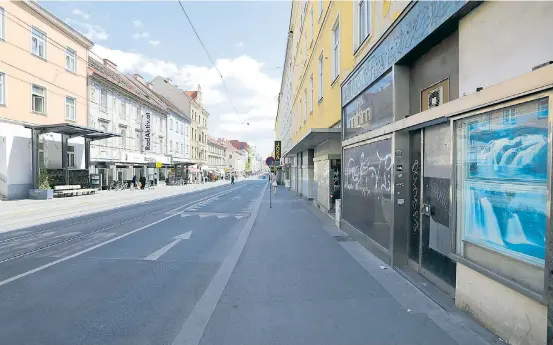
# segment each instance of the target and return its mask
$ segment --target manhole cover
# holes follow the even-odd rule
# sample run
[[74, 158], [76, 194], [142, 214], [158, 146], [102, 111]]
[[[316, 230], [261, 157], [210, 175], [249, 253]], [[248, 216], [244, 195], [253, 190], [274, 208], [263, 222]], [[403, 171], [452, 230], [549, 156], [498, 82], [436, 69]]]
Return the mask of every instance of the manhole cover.
[[348, 236], [344, 236], [338, 235], [339, 236], [334, 236], [334, 238], [339, 242], [343, 242], [350, 241], [354, 240], [352, 238]]

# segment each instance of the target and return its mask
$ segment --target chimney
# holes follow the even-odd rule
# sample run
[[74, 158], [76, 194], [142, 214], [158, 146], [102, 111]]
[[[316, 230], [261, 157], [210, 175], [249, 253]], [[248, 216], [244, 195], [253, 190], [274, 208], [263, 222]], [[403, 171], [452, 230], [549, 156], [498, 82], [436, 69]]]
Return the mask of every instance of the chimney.
[[142, 76], [138, 74], [134, 74], [134, 78], [142, 84], [145, 84], [145, 82]]
[[108, 67], [116, 71], [117, 71], [117, 65], [113, 62], [107, 59], [103, 59], [103, 64]]

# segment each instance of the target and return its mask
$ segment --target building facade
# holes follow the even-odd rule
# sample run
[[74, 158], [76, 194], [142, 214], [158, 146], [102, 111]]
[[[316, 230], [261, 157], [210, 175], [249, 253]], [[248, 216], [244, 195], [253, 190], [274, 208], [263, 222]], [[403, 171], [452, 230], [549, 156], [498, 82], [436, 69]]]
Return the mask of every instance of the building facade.
[[[34, 1], [7, 1], [0, 4], [0, 199], [10, 199], [27, 198], [29, 189], [33, 188], [33, 177], [30, 126], [37, 126], [67, 123], [79, 126], [87, 126], [87, 67], [88, 51], [94, 44]], [[39, 168], [56, 169], [61, 168], [63, 162], [68, 167], [74, 169], [86, 169], [84, 139], [80, 137], [62, 139], [59, 133], [47, 133], [39, 135], [38, 152]]]
[[208, 170], [215, 173], [221, 177], [225, 176], [225, 169], [229, 167], [226, 166], [226, 155], [227, 157], [226, 147], [224, 143], [212, 137], [207, 137], [208, 145], [208, 157], [207, 161], [208, 165]]
[[[342, 132], [341, 228], [373, 252], [408, 276], [417, 273], [453, 297], [457, 305], [511, 344], [546, 344], [548, 284], [551, 280], [546, 246], [551, 242], [551, 117], [549, 110], [553, 104], [553, 65], [553, 47], [549, 43], [553, 37], [553, 4], [546, 2], [477, 2], [461, 1], [399, 2], [367, 2], [369, 33], [353, 42], [362, 41], [355, 59], [355, 68], [341, 84]], [[514, 20], [521, 24], [514, 27], [504, 24]]]
[[309, 2], [293, 2], [291, 12], [289, 30], [279, 102], [277, 122], [277, 140], [281, 140], [284, 166], [284, 180], [288, 180], [292, 190], [312, 200], [324, 210], [331, 210], [334, 206], [334, 199], [330, 196], [339, 191], [341, 149], [340, 130], [340, 84], [353, 66], [353, 2], [345, 1], [311, 1]]
[[199, 85], [197, 91], [186, 91], [182, 90], [172, 83], [170, 79], [157, 76], [150, 83], [153, 90], [167, 99], [172, 103], [185, 115], [190, 119], [190, 159], [196, 164], [187, 169], [194, 174], [194, 180], [203, 181], [206, 175], [201, 171], [207, 167], [207, 141], [208, 121], [209, 113], [203, 108], [202, 101], [201, 87]]
[[156, 166], [156, 161], [165, 164], [170, 164], [170, 157], [166, 155], [166, 144], [167, 132], [166, 125], [168, 112], [167, 107], [163, 102], [156, 100], [140, 86], [140, 77], [121, 74], [114, 63], [108, 60], [98, 61], [93, 58], [89, 58], [89, 91], [88, 126], [104, 132], [118, 133], [121, 137], [104, 139], [92, 144], [90, 153], [91, 167], [91, 173], [102, 174], [102, 185], [107, 187], [116, 182], [124, 182], [132, 180], [134, 175], [138, 178], [145, 176], [150, 183], [156, 184], [164, 178]]

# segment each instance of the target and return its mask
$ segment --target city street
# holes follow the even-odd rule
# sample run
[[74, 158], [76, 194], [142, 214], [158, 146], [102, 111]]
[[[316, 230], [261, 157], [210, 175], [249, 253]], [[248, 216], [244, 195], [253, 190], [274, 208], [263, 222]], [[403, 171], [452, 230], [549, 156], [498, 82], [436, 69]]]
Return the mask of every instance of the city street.
[[236, 183], [126, 207], [111, 215], [95, 214], [57, 222], [4, 233], [0, 237], [0, 334], [1, 344], [322, 344], [366, 344], [367, 339], [373, 339], [375, 344], [486, 344], [495, 338], [462, 315], [442, 309], [391, 269], [382, 269], [382, 262], [346, 236], [302, 199], [281, 187], [272, 197], [270, 209], [266, 180], [245, 180]]

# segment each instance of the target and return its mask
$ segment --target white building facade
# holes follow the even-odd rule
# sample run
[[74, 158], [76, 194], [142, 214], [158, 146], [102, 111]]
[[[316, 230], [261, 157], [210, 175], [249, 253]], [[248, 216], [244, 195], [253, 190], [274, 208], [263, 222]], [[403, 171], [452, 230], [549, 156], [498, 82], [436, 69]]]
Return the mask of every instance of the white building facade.
[[119, 134], [120, 137], [100, 140], [91, 144], [90, 155], [90, 172], [102, 175], [102, 186], [109, 186], [115, 182], [128, 182], [135, 176], [139, 179], [142, 175], [151, 183], [156, 183], [163, 178], [156, 167], [156, 163], [171, 164], [170, 156], [166, 155], [167, 121], [167, 107], [161, 102], [154, 102], [129, 77], [117, 72], [117, 66], [108, 60], [101, 62], [91, 58], [89, 62], [89, 112], [88, 123], [89, 127], [108, 132]]

